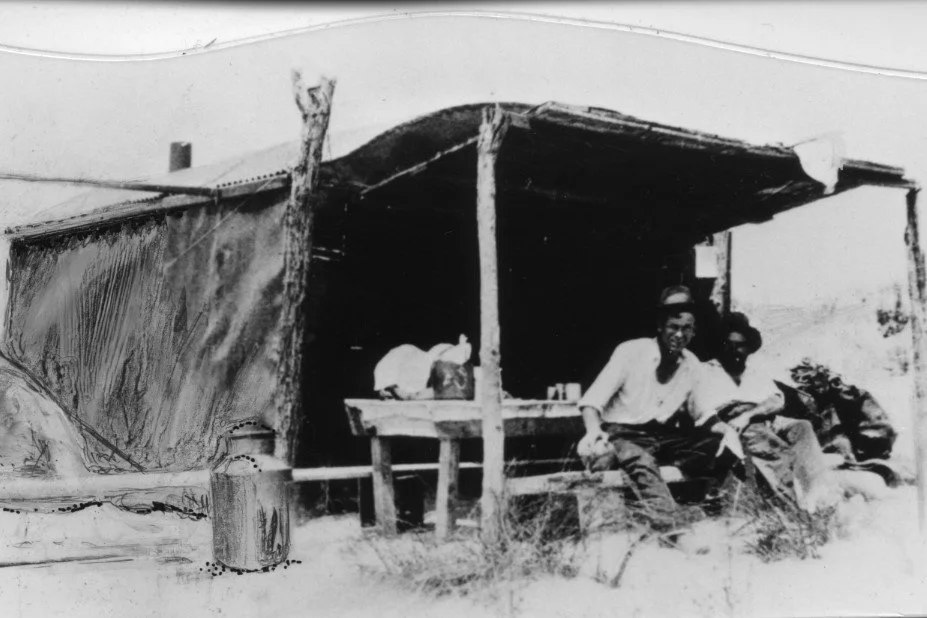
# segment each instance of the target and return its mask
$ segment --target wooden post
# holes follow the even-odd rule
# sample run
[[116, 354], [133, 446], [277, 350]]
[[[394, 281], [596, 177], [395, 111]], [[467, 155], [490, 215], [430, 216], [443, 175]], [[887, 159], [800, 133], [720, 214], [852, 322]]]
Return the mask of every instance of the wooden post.
[[477, 144], [477, 220], [480, 266], [480, 293], [481, 307], [480, 320], [481, 340], [480, 344], [481, 384], [480, 402], [482, 414], [483, 460], [483, 473], [481, 503], [481, 532], [484, 540], [490, 543], [499, 542], [502, 530], [504, 475], [504, 433], [502, 419], [502, 387], [500, 357], [500, 339], [496, 220], [496, 163], [501, 144], [508, 127], [508, 120], [500, 106], [484, 108]]
[[711, 300], [721, 316], [727, 315], [731, 309], [731, 267], [732, 245], [732, 232], [724, 231], [713, 235], [712, 244], [716, 251], [717, 267], [717, 274], [711, 294]]
[[917, 208], [917, 189], [911, 189], [907, 195], [907, 227], [905, 237], [908, 250], [908, 277], [911, 306], [911, 322], [913, 341], [913, 361], [912, 365], [914, 380], [913, 409], [913, 421], [912, 425], [915, 443], [915, 457], [917, 477], [918, 515], [921, 533], [927, 532], [927, 471], [925, 467], [927, 451], [927, 342], [924, 331], [927, 320], [927, 274], [925, 274], [925, 261], [920, 242], [919, 216]]
[[274, 420], [277, 436], [276, 456], [292, 466], [297, 432], [302, 414], [303, 394], [301, 390], [303, 343], [305, 339], [305, 310], [312, 241], [312, 223], [317, 195], [316, 189], [322, 160], [323, 145], [328, 126], [335, 81], [323, 77], [320, 85], [308, 88], [303, 85], [299, 72], [293, 71], [293, 83], [295, 100], [303, 121], [300, 156], [291, 173], [291, 192], [284, 219], [285, 232], [284, 249], [284, 304], [281, 320], [282, 330], [279, 357], [281, 382], [277, 397], [278, 418]]
[[460, 460], [460, 440], [449, 438], [440, 438], [438, 481], [436, 501], [436, 536], [438, 540], [445, 540], [454, 529], [456, 523], [455, 518], [455, 511], [458, 495], [458, 487]]
[[395, 501], [395, 493], [393, 476], [390, 439], [373, 436], [371, 442], [372, 475], [374, 498], [374, 504], [377, 526], [382, 534], [390, 536], [397, 534], [397, 511]]

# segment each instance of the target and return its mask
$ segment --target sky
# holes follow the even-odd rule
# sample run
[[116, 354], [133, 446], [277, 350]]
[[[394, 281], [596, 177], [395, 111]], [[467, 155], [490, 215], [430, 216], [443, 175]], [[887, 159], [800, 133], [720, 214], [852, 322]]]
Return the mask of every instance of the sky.
[[[338, 79], [330, 131], [329, 156], [344, 154], [391, 125], [452, 104], [502, 100], [540, 103], [549, 100], [609, 108], [647, 119], [757, 142], [793, 144], [827, 133], [840, 132], [849, 156], [905, 167], [914, 179], [927, 179], [927, 82], [927, 41], [919, 31], [927, 16], [927, 5], [823, 2], [806, 5], [795, 3], [513, 3], [378, 5], [282, 4], [265, 7], [257, 4], [37, 3], [5, 2], [0, 11], [0, 78], [11, 87], [0, 100], [0, 171], [126, 179], [165, 172], [170, 141], [192, 141], [195, 166], [295, 139], [300, 127], [290, 89], [290, 69], [302, 68], [308, 82], [324, 74]], [[744, 302], [799, 304], [905, 279], [904, 195], [901, 191], [866, 188], [779, 216], [775, 221], [735, 230], [734, 295]], [[0, 226], [34, 219], [75, 189], [0, 182]], [[422, 15], [422, 11], [463, 11], [456, 16]], [[515, 19], [513, 13], [544, 15], [543, 19]]]

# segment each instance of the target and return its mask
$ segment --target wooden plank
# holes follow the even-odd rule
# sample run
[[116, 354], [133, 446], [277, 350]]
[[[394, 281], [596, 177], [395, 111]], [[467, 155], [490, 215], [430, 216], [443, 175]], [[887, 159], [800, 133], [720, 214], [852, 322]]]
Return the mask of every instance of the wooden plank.
[[917, 471], [918, 519], [922, 534], [927, 532], [927, 461], [927, 340], [924, 333], [927, 322], [927, 274], [924, 257], [920, 241], [919, 215], [917, 207], [918, 190], [912, 190], [907, 193], [907, 227], [905, 237], [908, 253], [908, 277], [911, 306], [911, 322], [913, 342], [913, 360], [914, 388], [913, 425], [915, 444], [915, 459]]
[[471, 138], [461, 143], [455, 145], [444, 150], [425, 160], [411, 166], [391, 175], [377, 183], [366, 188], [361, 191], [361, 197], [364, 197], [370, 193], [379, 189], [407, 176], [417, 174], [423, 171], [430, 165], [450, 155], [476, 143], [478, 138]]
[[125, 473], [105, 475], [92, 475], [63, 479], [19, 478], [7, 478], [0, 481], [0, 501], [42, 500], [49, 499], [73, 499], [84, 500], [117, 496], [134, 491], [149, 490], [170, 487], [192, 487], [207, 488], [209, 483], [209, 470], [169, 473]]
[[[355, 435], [366, 436], [372, 435], [432, 438], [453, 437], [458, 439], [482, 437], [482, 418], [480, 402], [447, 400], [392, 401], [349, 399], [344, 403]], [[582, 435], [583, 431], [581, 415], [573, 402], [530, 400], [505, 400], [501, 406], [505, 436]]]
[[106, 189], [122, 190], [157, 193], [216, 197], [218, 189], [209, 187], [174, 185], [128, 181], [104, 180], [70, 177], [43, 176], [34, 174], [0, 173], [0, 180], [12, 180], [26, 182], [57, 184], [66, 184], [88, 186]]
[[[209, 485], [209, 470], [173, 472], [122, 473], [105, 475], [90, 475], [73, 479], [11, 478], [0, 480], [0, 502], [7, 501], [68, 499], [87, 500], [118, 496], [137, 491], [165, 488], [193, 487], [206, 489]], [[294, 482], [310, 482], [364, 478], [373, 475], [373, 466], [345, 466], [347, 467], [299, 468], [292, 470]], [[439, 463], [417, 463], [413, 464], [396, 464], [391, 467], [393, 474], [413, 472], [436, 472], [439, 468]], [[549, 459], [543, 460], [509, 462], [508, 467], [526, 467], [546, 465], [565, 465], [575, 461], [570, 459]], [[482, 469], [482, 464], [477, 462], [459, 462], [459, 470]]]
[[[628, 486], [627, 480], [623, 472], [619, 470], [612, 470], [601, 472], [573, 471], [531, 476], [513, 477], [506, 479], [506, 491], [509, 496], [572, 492], [585, 488], [620, 488]], [[686, 480], [678, 468], [671, 466], [662, 466], [659, 471], [665, 482], [670, 483], [682, 482]]]
[[391, 457], [391, 446], [389, 438], [382, 438], [374, 436], [371, 440], [371, 450], [373, 481], [374, 501], [377, 525], [382, 534], [390, 536], [397, 534], [397, 514]]
[[[334, 467], [293, 469], [292, 473], [294, 482], [312, 482], [356, 479], [370, 477], [373, 472], [372, 466], [346, 466], [342, 467]], [[416, 472], [435, 472], [439, 470], [439, 463], [418, 463], [414, 464], [392, 464], [392, 471], [394, 475], [403, 473]], [[458, 469], [481, 469], [483, 464], [476, 462], [460, 462]], [[558, 462], [563, 460], [553, 460]], [[536, 465], [541, 465], [539, 461]]]
[[284, 216], [285, 237], [284, 244], [284, 306], [282, 310], [279, 361], [280, 384], [276, 396], [276, 417], [273, 422], [277, 437], [275, 455], [289, 464], [293, 463], [297, 431], [303, 414], [302, 406], [304, 399], [302, 390], [303, 345], [305, 337], [305, 311], [312, 247], [313, 214], [319, 199], [317, 189], [325, 138], [327, 132], [335, 84], [334, 80], [322, 78], [319, 86], [305, 88], [299, 72], [293, 71], [294, 97], [302, 119], [302, 130], [300, 155], [291, 173], [291, 193]]
[[[413, 418], [424, 415], [431, 417], [436, 415], [457, 420], [468, 419], [474, 415], [480, 416], [481, 403], [473, 400], [428, 399], [408, 400], [391, 400], [350, 398], [344, 401], [347, 408], [358, 408], [365, 423], [370, 418], [389, 415], [401, 415]], [[575, 403], [561, 400], [506, 399], [502, 402], [503, 410], [507, 413], [514, 413], [521, 415], [541, 414], [559, 416], [576, 413]]]
[[47, 568], [55, 565], [72, 563], [79, 564], [88, 564], [122, 562], [126, 562], [134, 560], [138, 556], [128, 556], [120, 554], [102, 554], [96, 555], [91, 551], [85, 550], [85, 555], [63, 557], [29, 561], [18, 561], [0, 562], [0, 568], [9, 568], [40, 567]]
[[455, 511], [458, 495], [458, 485], [460, 462], [460, 441], [453, 439], [444, 438], [440, 439], [438, 482], [436, 496], [436, 537], [440, 540], [446, 539], [454, 529], [455, 523]]
[[504, 508], [504, 433], [502, 419], [502, 391], [498, 294], [497, 234], [496, 225], [496, 162], [508, 125], [508, 121], [500, 106], [484, 108], [477, 144], [477, 221], [480, 271], [480, 330], [481, 334], [480, 357], [482, 382], [480, 400], [483, 418], [482, 431], [484, 462], [481, 501], [481, 534], [485, 542], [495, 544], [501, 539]]
[[[372, 192], [389, 185], [397, 180], [423, 172], [430, 165], [441, 160], [446, 157], [462, 150], [477, 143], [479, 138], [473, 137], [439, 152], [431, 157], [418, 163], [409, 166], [362, 190], [360, 196], [365, 197]], [[510, 126], [514, 126], [524, 130], [530, 130], [530, 123], [527, 117], [520, 114], [509, 113], [503, 112]]]
[[731, 308], [731, 275], [732, 253], [732, 234], [729, 230], [713, 234], [712, 245], [716, 249], [717, 267], [718, 275], [714, 282], [711, 294], [711, 300], [721, 316], [729, 315]]
[[603, 472], [591, 473], [584, 471], [576, 471], [574, 472], [560, 472], [551, 474], [519, 477], [511, 477], [506, 479], [505, 488], [507, 495], [514, 496], [569, 492], [584, 486], [600, 486], [607, 482], [609, 487], [622, 487], [626, 484], [620, 472], [616, 474]]

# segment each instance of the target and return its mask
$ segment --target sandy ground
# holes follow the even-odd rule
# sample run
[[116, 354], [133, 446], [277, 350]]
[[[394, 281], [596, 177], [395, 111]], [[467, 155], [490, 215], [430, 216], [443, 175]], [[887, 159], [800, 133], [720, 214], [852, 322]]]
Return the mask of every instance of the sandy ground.
[[[575, 576], [531, 576], [465, 597], [453, 594], [437, 599], [390, 575], [374, 548], [407, 547], [417, 541], [408, 534], [385, 544], [360, 527], [357, 516], [325, 517], [295, 527], [290, 558], [303, 562], [270, 573], [212, 576], [206, 563], [212, 560], [210, 521], [193, 521], [166, 514], [133, 515], [105, 505], [66, 515], [0, 513], [0, 617], [223, 616], [257, 617], [318, 616], [454, 617], [475, 616], [842, 616], [927, 614], [927, 551], [917, 530], [917, 498], [913, 487], [890, 490], [884, 499], [867, 503], [857, 498], [841, 507], [841, 537], [822, 547], [819, 558], [765, 563], [743, 551], [722, 519], [701, 523], [692, 536], [692, 544], [709, 549], [707, 553], [663, 548], [648, 541], [631, 554], [619, 588], [604, 583], [619, 570], [632, 538], [622, 533], [589, 539], [578, 555]], [[784, 366], [800, 352], [827, 362], [844, 363], [839, 368], [874, 393], [901, 430], [895, 456], [909, 461], [913, 450], [910, 432], [910, 379], [894, 370], [895, 350], [908, 334], [885, 340], [873, 330], [872, 307], [853, 308], [796, 325], [782, 318], [764, 351], [767, 361]]]
[[42, 566], [7, 566], [0, 569], [0, 615], [22, 617], [70, 616], [74, 617], [129, 616], [233, 616], [250, 617], [315, 616], [429, 616], [441, 606], [400, 591], [392, 584], [367, 581], [354, 558], [363, 536], [357, 517], [323, 518], [294, 529], [291, 559], [303, 561], [268, 573], [224, 573], [214, 577], [206, 563], [212, 560], [209, 521], [196, 522], [165, 515], [131, 515], [108, 506], [70, 515], [22, 515], [3, 513], [0, 522], [6, 540], [17, 531], [34, 540], [6, 545], [0, 559], [4, 564], [97, 556], [99, 561], [63, 562]]
[[[545, 576], [500, 585], [492, 593], [434, 599], [387, 575], [372, 549], [377, 542], [352, 516], [320, 518], [295, 528], [292, 558], [303, 562], [269, 573], [211, 575], [205, 562], [211, 560], [208, 521], [195, 522], [164, 515], [135, 516], [104, 507], [69, 515], [20, 515], [4, 513], [0, 521], [5, 538], [29, 525], [25, 536], [36, 540], [4, 547], [3, 563], [67, 557], [69, 551], [87, 557], [97, 550], [100, 562], [60, 563], [49, 566], [11, 566], [0, 568], [0, 615], [22, 617], [67, 616], [240, 616], [244, 617], [321, 616], [455, 617], [474, 616], [810, 616], [927, 613], [927, 580], [922, 547], [917, 543], [916, 502], [913, 487], [894, 490], [880, 502], [850, 504], [844, 516], [845, 537], [824, 546], [819, 559], [794, 559], [766, 564], [737, 550], [721, 521], [705, 522], [694, 534], [710, 551], [705, 555], [644, 543], [632, 554], [618, 589], [603, 582], [615, 574], [628, 550], [629, 536], [618, 533], [588, 541], [575, 577]], [[393, 543], [416, 542], [402, 538]]]
[[[823, 547], [820, 559], [793, 559], [767, 564], [734, 548], [728, 553], [729, 541], [722, 523], [714, 522], [702, 526], [698, 533], [712, 548], [707, 555], [694, 555], [649, 544], [632, 556], [620, 588], [614, 591], [581, 575], [576, 582], [552, 581], [539, 582], [526, 589], [520, 608], [525, 616], [605, 616], [609, 615], [674, 616], [839, 616], [885, 614], [923, 614], [927, 608], [923, 562], [907, 539], [917, 538], [912, 490], [900, 490], [882, 504], [860, 505], [846, 516], [851, 530], [849, 536]], [[600, 547], [606, 564], [624, 553], [621, 539], [611, 538]]]

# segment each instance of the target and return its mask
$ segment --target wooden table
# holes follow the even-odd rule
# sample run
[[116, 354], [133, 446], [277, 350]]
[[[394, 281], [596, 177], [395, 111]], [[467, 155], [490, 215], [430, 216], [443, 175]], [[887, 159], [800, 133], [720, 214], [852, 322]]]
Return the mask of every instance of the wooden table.
[[[375, 511], [378, 525], [384, 534], [396, 534], [396, 511], [390, 443], [393, 437], [411, 437], [436, 439], [440, 442], [436, 506], [436, 534], [439, 539], [445, 538], [454, 527], [452, 512], [456, 499], [460, 460], [460, 440], [481, 437], [482, 423], [480, 405], [474, 401], [455, 400], [389, 401], [362, 399], [349, 399], [344, 402], [354, 435], [370, 437]], [[527, 400], [505, 400], [502, 405], [505, 437], [562, 435], [580, 437], [584, 431], [581, 415], [574, 402]]]

